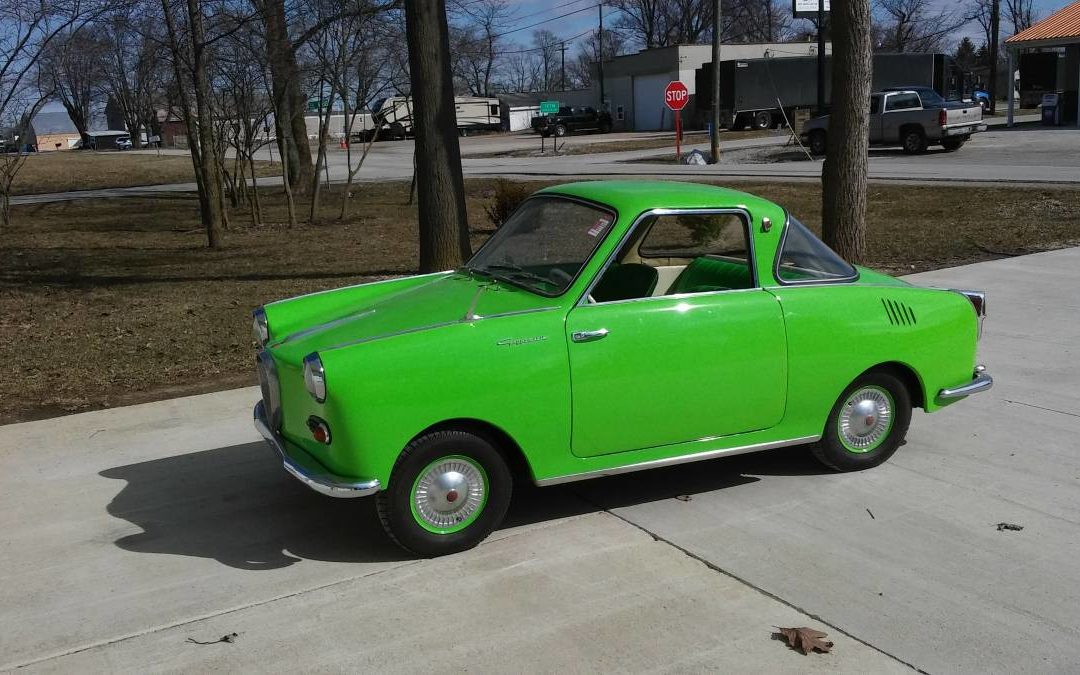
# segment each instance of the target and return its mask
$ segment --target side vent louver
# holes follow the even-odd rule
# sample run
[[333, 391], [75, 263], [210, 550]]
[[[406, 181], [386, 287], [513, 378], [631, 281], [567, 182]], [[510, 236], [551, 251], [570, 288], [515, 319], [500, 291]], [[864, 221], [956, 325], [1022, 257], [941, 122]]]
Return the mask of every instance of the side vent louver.
[[902, 325], [908, 326], [915, 325], [917, 322], [915, 315], [911, 308], [905, 304], [891, 299], [882, 298], [882, 303], [890, 323], [897, 326]]

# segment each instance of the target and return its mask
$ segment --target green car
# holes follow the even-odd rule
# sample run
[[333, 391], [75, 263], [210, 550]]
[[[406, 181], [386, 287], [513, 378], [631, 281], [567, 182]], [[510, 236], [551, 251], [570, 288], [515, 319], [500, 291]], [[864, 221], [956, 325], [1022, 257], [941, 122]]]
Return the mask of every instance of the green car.
[[862, 470], [885, 462], [903, 442], [914, 406], [931, 412], [993, 385], [975, 358], [986, 303], [983, 293], [922, 288], [845, 262], [781, 206], [745, 193], [712, 186], [659, 182], [586, 182], [547, 188], [528, 198], [463, 268], [457, 270], [353, 286], [271, 303], [253, 313], [262, 396], [254, 411], [256, 426], [295, 477], [322, 494], [337, 497], [375, 496], [382, 524], [396, 543], [419, 555], [439, 555], [473, 547], [497, 527], [506, 513], [515, 479], [543, 486], [805, 443], [822, 463], [838, 471]]

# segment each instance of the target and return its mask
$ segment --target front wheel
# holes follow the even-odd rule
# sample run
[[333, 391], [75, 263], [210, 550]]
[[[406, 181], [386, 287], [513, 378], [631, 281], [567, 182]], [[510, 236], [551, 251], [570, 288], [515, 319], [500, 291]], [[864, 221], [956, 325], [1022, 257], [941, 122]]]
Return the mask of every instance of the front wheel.
[[554, 135], [561, 138], [567, 135], [568, 131], [568, 127], [562, 124], [557, 124], [554, 128]]
[[753, 115], [752, 122], [753, 128], [757, 130], [764, 130], [769, 129], [772, 125], [772, 115], [770, 111], [758, 111]]
[[427, 434], [411, 442], [402, 453], [392, 471], [388, 488], [377, 495], [377, 508], [381, 523], [392, 540], [410, 552], [426, 556], [439, 556], [470, 549], [487, 537], [501, 522], [508, 507], [512, 490], [512, 476], [500, 452], [486, 439], [464, 431], [448, 430]]
[[906, 387], [898, 378], [886, 372], [872, 372], [860, 377], [843, 392], [831, 411], [822, 437], [813, 447], [814, 456], [828, 467], [838, 471], [852, 471], [875, 467], [888, 460], [904, 441], [911, 417], [911, 399]]
[[810, 133], [809, 140], [810, 152], [815, 155], [822, 155], [826, 154], [827, 146], [827, 140], [826, 133], [821, 130], [815, 130]]

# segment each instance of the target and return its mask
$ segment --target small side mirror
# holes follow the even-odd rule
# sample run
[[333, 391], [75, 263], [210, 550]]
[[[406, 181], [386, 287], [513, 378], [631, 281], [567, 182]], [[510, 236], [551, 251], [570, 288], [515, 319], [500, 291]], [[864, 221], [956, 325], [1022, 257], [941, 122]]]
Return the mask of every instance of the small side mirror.
[[767, 217], [763, 217], [761, 227], [762, 232], [768, 232], [772, 229], [772, 224], [771, 220]]

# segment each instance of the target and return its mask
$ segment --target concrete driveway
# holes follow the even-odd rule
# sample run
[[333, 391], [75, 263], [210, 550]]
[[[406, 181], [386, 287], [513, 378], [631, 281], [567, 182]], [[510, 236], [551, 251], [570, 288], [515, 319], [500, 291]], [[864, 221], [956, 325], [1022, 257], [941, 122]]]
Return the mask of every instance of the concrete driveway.
[[[507, 527], [472, 552], [438, 560], [412, 561], [385, 542], [368, 501], [338, 502], [308, 492], [280, 470], [247, 421], [255, 388], [0, 427], [0, 669], [28, 665], [33, 670], [384, 670], [561, 671], [728, 670], [740, 672], [885, 672], [915, 668], [931, 672], [1076, 672], [1080, 665], [1080, 388], [1080, 248], [920, 274], [918, 283], [989, 290], [989, 316], [980, 354], [997, 381], [994, 390], [932, 415], [915, 414], [908, 442], [888, 464], [869, 472], [840, 475], [822, 472], [801, 447], [551, 488], [518, 490]], [[819, 626], [837, 643], [832, 654], [803, 657], [769, 638], [773, 626]], [[1022, 525], [1022, 531], [997, 530], [1001, 522]], [[236, 632], [235, 642], [213, 642]]]

